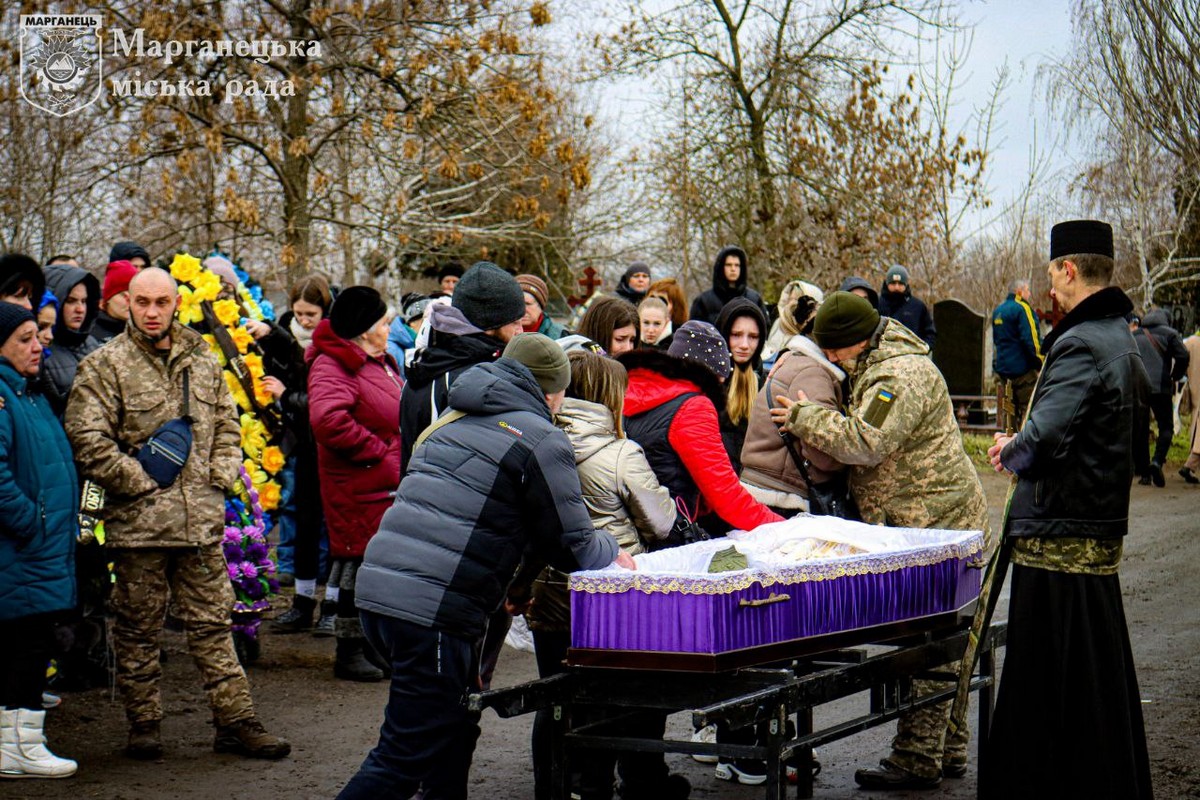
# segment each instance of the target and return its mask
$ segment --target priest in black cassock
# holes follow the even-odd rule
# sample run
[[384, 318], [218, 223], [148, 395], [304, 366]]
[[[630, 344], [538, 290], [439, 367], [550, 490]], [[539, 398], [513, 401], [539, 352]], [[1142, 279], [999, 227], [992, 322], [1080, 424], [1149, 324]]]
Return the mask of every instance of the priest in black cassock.
[[979, 797], [1001, 800], [1040, 798], [1114, 798], [1140, 800], [1153, 797], [1143, 719], [1118, 575], [1123, 539], [1127, 531], [1136, 424], [1148, 401], [1149, 380], [1124, 318], [1133, 305], [1121, 289], [1110, 285], [1114, 268], [1111, 226], [1097, 221], [1071, 221], [1052, 228], [1048, 272], [1054, 296], [1067, 313], [1044, 342], [1045, 362], [1024, 427], [1014, 436], [999, 435], [989, 453], [993, 466], [1017, 475], [1003, 535], [1012, 538], [1012, 577], [1007, 648], [994, 719], [981, 762]]

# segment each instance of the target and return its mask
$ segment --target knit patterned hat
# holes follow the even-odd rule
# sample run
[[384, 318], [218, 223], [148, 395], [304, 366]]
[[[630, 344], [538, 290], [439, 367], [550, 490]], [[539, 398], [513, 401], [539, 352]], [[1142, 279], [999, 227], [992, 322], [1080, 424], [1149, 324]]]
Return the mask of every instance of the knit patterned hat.
[[668, 351], [669, 355], [702, 365], [723, 380], [730, 377], [732, 370], [730, 353], [727, 344], [716, 327], [709, 323], [696, 320], [688, 320], [676, 330]]
[[531, 294], [535, 299], [543, 311], [546, 309], [548, 298], [548, 289], [547, 285], [543, 279], [537, 276], [528, 274], [516, 275], [516, 279], [522, 290]]
[[837, 291], [828, 296], [817, 311], [814, 322], [813, 335], [818, 345], [825, 349], [837, 349], [853, 345], [871, 338], [880, 320], [880, 314], [867, 300], [851, 292]]
[[465, 272], [455, 289], [452, 300], [452, 306], [460, 310], [471, 324], [484, 331], [496, 329], [520, 320], [525, 314], [523, 290], [514, 277], [493, 263], [480, 260]]
[[523, 333], [517, 335], [508, 343], [503, 352], [502, 357], [517, 361], [528, 368], [545, 394], [550, 395], [564, 390], [570, 381], [571, 373], [568, 357], [561, 347], [548, 337], [537, 333]]

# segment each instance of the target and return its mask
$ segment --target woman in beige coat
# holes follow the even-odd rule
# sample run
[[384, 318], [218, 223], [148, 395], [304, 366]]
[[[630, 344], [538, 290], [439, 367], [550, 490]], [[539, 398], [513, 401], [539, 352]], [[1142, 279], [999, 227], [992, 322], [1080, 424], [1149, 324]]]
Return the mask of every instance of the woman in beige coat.
[[[556, 416], [556, 424], [566, 432], [573, 446], [583, 497], [595, 528], [611, 533], [622, 548], [632, 556], [646, 551], [650, 543], [667, 538], [676, 519], [676, 508], [667, 488], [660, 485], [640, 446], [624, 436], [622, 424], [624, 397], [629, 380], [625, 369], [618, 361], [585, 351], [569, 352], [572, 376], [562, 408]], [[526, 616], [533, 635], [540, 678], [560, 672], [570, 643], [570, 610], [566, 575], [547, 566], [533, 584], [533, 602]], [[669, 775], [661, 754], [621, 754], [621, 776], [626, 786], [623, 797], [652, 796], [660, 800], [686, 796], [687, 782], [679, 776]], [[548, 710], [536, 715], [533, 733], [535, 799], [550, 798], [549, 766], [551, 723]], [[611, 791], [614, 753], [607, 759], [597, 755], [590, 760], [583, 781], [598, 792]], [[664, 718], [632, 721], [639, 736], [661, 736]]]
[[[751, 411], [747, 432], [741, 455], [742, 465], [741, 482], [755, 499], [785, 516], [808, 510], [807, 485], [768, 411], [779, 394], [795, 399], [801, 390], [811, 400], [835, 409], [841, 408], [844, 372], [825, 357], [822, 351], [809, 336], [820, 300], [810, 293], [797, 296], [793, 313], [800, 332], [789, 338], [780, 351], [778, 359], [762, 385]], [[846, 468], [829, 456], [794, 439], [793, 445], [797, 454], [806, 461], [810, 479], [817, 484], [830, 480]]]
[[1189, 363], [1186, 383], [1181, 401], [1181, 413], [1191, 413], [1190, 438], [1191, 443], [1189, 456], [1179, 473], [1188, 484], [1200, 483], [1200, 477], [1195, 474], [1196, 469], [1200, 469], [1200, 436], [1198, 436], [1198, 421], [1200, 421], [1200, 332], [1185, 339], [1183, 344], [1189, 355]]

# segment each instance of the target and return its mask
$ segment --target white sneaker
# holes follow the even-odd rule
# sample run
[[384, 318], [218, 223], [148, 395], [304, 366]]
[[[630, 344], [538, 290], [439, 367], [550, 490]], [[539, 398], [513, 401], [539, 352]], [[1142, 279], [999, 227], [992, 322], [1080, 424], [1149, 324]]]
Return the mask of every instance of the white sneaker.
[[746, 766], [740, 767], [734, 763], [721, 763], [717, 764], [713, 776], [720, 780], [736, 782], [743, 785], [760, 785], [766, 782], [767, 777], [764, 762], [749, 762], [755, 765], [754, 772], [747, 771]]
[[[692, 737], [692, 742], [711, 744], [716, 743], [716, 725], [709, 725], [695, 732]], [[693, 754], [692, 757], [696, 762], [708, 764], [714, 764], [718, 763], [719, 759], [718, 755], [708, 754]]]
[[43, 709], [50, 709], [58, 707], [63, 702], [60, 696], [47, 692], [42, 692], [42, 705]]

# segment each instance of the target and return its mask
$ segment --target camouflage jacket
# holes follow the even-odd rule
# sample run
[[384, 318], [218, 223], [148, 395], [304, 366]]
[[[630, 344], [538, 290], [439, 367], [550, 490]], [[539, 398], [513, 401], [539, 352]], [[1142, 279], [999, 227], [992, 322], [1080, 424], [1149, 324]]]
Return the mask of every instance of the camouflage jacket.
[[[165, 362], [146, 337], [131, 327], [82, 361], [67, 404], [65, 427], [83, 477], [97, 482], [108, 493], [104, 517], [108, 544], [115, 547], [157, 547], [194, 546], [219, 542], [224, 527], [224, 495], [234, 487], [241, 461], [240, 434], [236, 408], [217, 361], [200, 335], [174, 322], [171, 332], [172, 345]], [[190, 415], [193, 420], [193, 449], [178, 480], [160, 490], [133, 455], [158, 427], [182, 414], [183, 369], [190, 370]]]
[[866, 522], [902, 527], [989, 531], [986, 503], [979, 477], [965, 452], [944, 378], [928, 356], [928, 346], [904, 326], [885, 317], [877, 329], [854, 374], [846, 415], [805, 400], [793, 407], [787, 426], [797, 437], [851, 468], [850, 487]]

